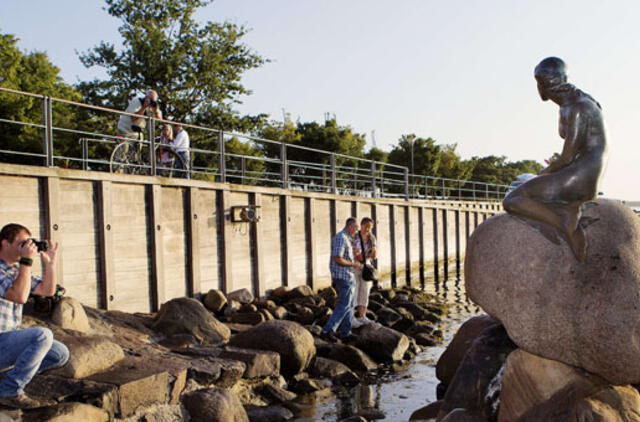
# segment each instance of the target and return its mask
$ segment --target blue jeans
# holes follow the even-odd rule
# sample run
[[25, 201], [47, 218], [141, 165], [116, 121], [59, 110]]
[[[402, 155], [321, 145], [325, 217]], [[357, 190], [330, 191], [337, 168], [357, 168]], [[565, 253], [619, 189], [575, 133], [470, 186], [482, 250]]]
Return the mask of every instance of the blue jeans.
[[0, 333], [0, 368], [4, 369], [13, 365], [14, 367], [3, 374], [3, 378], [0, 384], [0, 397], [8, 397], [22, 394], [25, 387], [37, 373], [62, 366], [69, 360], [69, 350], [65, 345], [53, 339], [53, 334], [50, 329], [42, 327], [33, 327], [31, 328], [23, 329]]
[[[178, 177], [181, 178], [186, 178], [186, 179], [190, 178], [189, 175], [188, 170], [190, 166], [189, 153], [185, 151], [178, 151], [177, 154], [183, 159], [186, 166], [186, 168], [184, 168], [185, 172], [179, 172]], [[182, 165], [180, 164], [177, 166], [181, 169], [182, 169]]]
[[351, 332], [351, 328], [353, 320], [353, 312], [355, 305], [355, 282], [351, 280], [345, 280], [335, 279], [334, 282], [338, 290], [338, 303], [331, 316], [323, 328], [322, 332], [335, 332], [340, 327], [340, 337], [347, 337]]

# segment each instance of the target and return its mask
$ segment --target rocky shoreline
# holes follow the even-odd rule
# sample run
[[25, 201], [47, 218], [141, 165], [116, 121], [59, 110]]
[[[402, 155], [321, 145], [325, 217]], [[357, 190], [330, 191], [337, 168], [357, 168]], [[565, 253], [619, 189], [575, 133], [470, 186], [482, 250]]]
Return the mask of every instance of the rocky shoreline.
[[[377, 322], [354, 330], [356, 337], [350, 344], [328, 343], [319, 338], [321, 326], [326, 322], [337, 302], [337, 295], [333, 287], [314, 292], [305, 285], [291, 289], [277, 288], [265, 299], [254, 298], [246, 288], [226, 294], [213, 289], [199, 300], [188, 298], [173, 299], [162, 305], [158, 314], [132, 314], [116, 311], [103, 311], [81, 306], [74, 298], [64, 298], [50, 316], [43, 317], [30, 312], [24, 316], [23, 326], [42, 325], [52, 329], [57, 339], [67, 344], [71, 352], [70, 360], [66, 367], [37, 376], [28, 386], [27, 393], [38, 398], [54, 400], [57, 405], [31, 410], [0, 409], [0, 420], [106, 421], [111, 420], [144, 421], [283, 421], [295, 419], [313, 399], [333, 395], [333, 391], [371, 382], [382, 371], [403, 369], [424, 348], [442, 343], [442, 332], [437, 328], [448, 307], [434, 296], [413, 288], [372, 290], [368, 318]], [[381, 419], [386, 416], [373, 406], [361, 410], [344, 420], [356, 421]]]

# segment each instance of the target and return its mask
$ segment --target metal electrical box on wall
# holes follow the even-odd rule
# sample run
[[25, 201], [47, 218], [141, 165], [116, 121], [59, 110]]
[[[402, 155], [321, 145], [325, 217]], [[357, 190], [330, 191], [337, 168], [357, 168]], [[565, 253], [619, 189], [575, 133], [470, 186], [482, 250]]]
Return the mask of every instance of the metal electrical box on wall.
[[231, 206], [231, 222], [256, 222], [260, 221], [260, 217], [258, 214], [258, 209], [261, 206], [249, 205], [245, 205], [241, 206]]

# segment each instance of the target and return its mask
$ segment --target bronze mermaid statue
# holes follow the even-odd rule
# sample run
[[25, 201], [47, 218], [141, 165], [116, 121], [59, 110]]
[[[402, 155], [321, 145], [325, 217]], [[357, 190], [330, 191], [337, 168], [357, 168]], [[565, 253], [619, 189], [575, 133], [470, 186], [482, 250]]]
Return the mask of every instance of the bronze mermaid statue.
[[607, 146], [604, 123], [600, 104], [592, 97], [567, 82], [567, 69], [565, 64], [560, 58], [550, 57], [541, 61], [536, 67], [534, 73], [540, 96], [543, 101], [551, 100], [559, 105], [559, 134], [564, 140], [563, 152], [535, 177], [510, 192], [503, 200], [503, 206], [507, 212], [531, 221], [552, 227], [566, 240], [577, 260], [583, 262], [586, 256], [587, 240], [581, 220], [581, 206], [596, 197], [598, 183], [603, 172]]

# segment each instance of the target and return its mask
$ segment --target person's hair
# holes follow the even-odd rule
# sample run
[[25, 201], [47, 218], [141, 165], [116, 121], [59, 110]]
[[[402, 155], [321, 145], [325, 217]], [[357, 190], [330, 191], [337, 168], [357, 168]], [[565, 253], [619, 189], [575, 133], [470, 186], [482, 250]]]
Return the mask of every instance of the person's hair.
[[346, 220], [345, 227], [353, 224], [357, 224], [357, 222], [356, 218], [352, 217], [350, 217]]
[[371, 218], [367, 217], [363, 217], [360, 223], [362, 225], [363, 225], [368, 223], [373, 224], [374, 222]]
[[0, 250], [2, 247], [2, 240], [6, 240], [10, 243], [12, 243], [20, 232], [25, 231], [30, 237], [31, 233], [26, 227], [15, 223], [11, 223], [4, 226], [0, 231]]
[[164, 124], [163, 126], [163, 130], [164, 128], [168, 128], [169, 136], [168, 134], [168, 139], [173, 140], [173, 130], [171, 125], [169, 124]]

